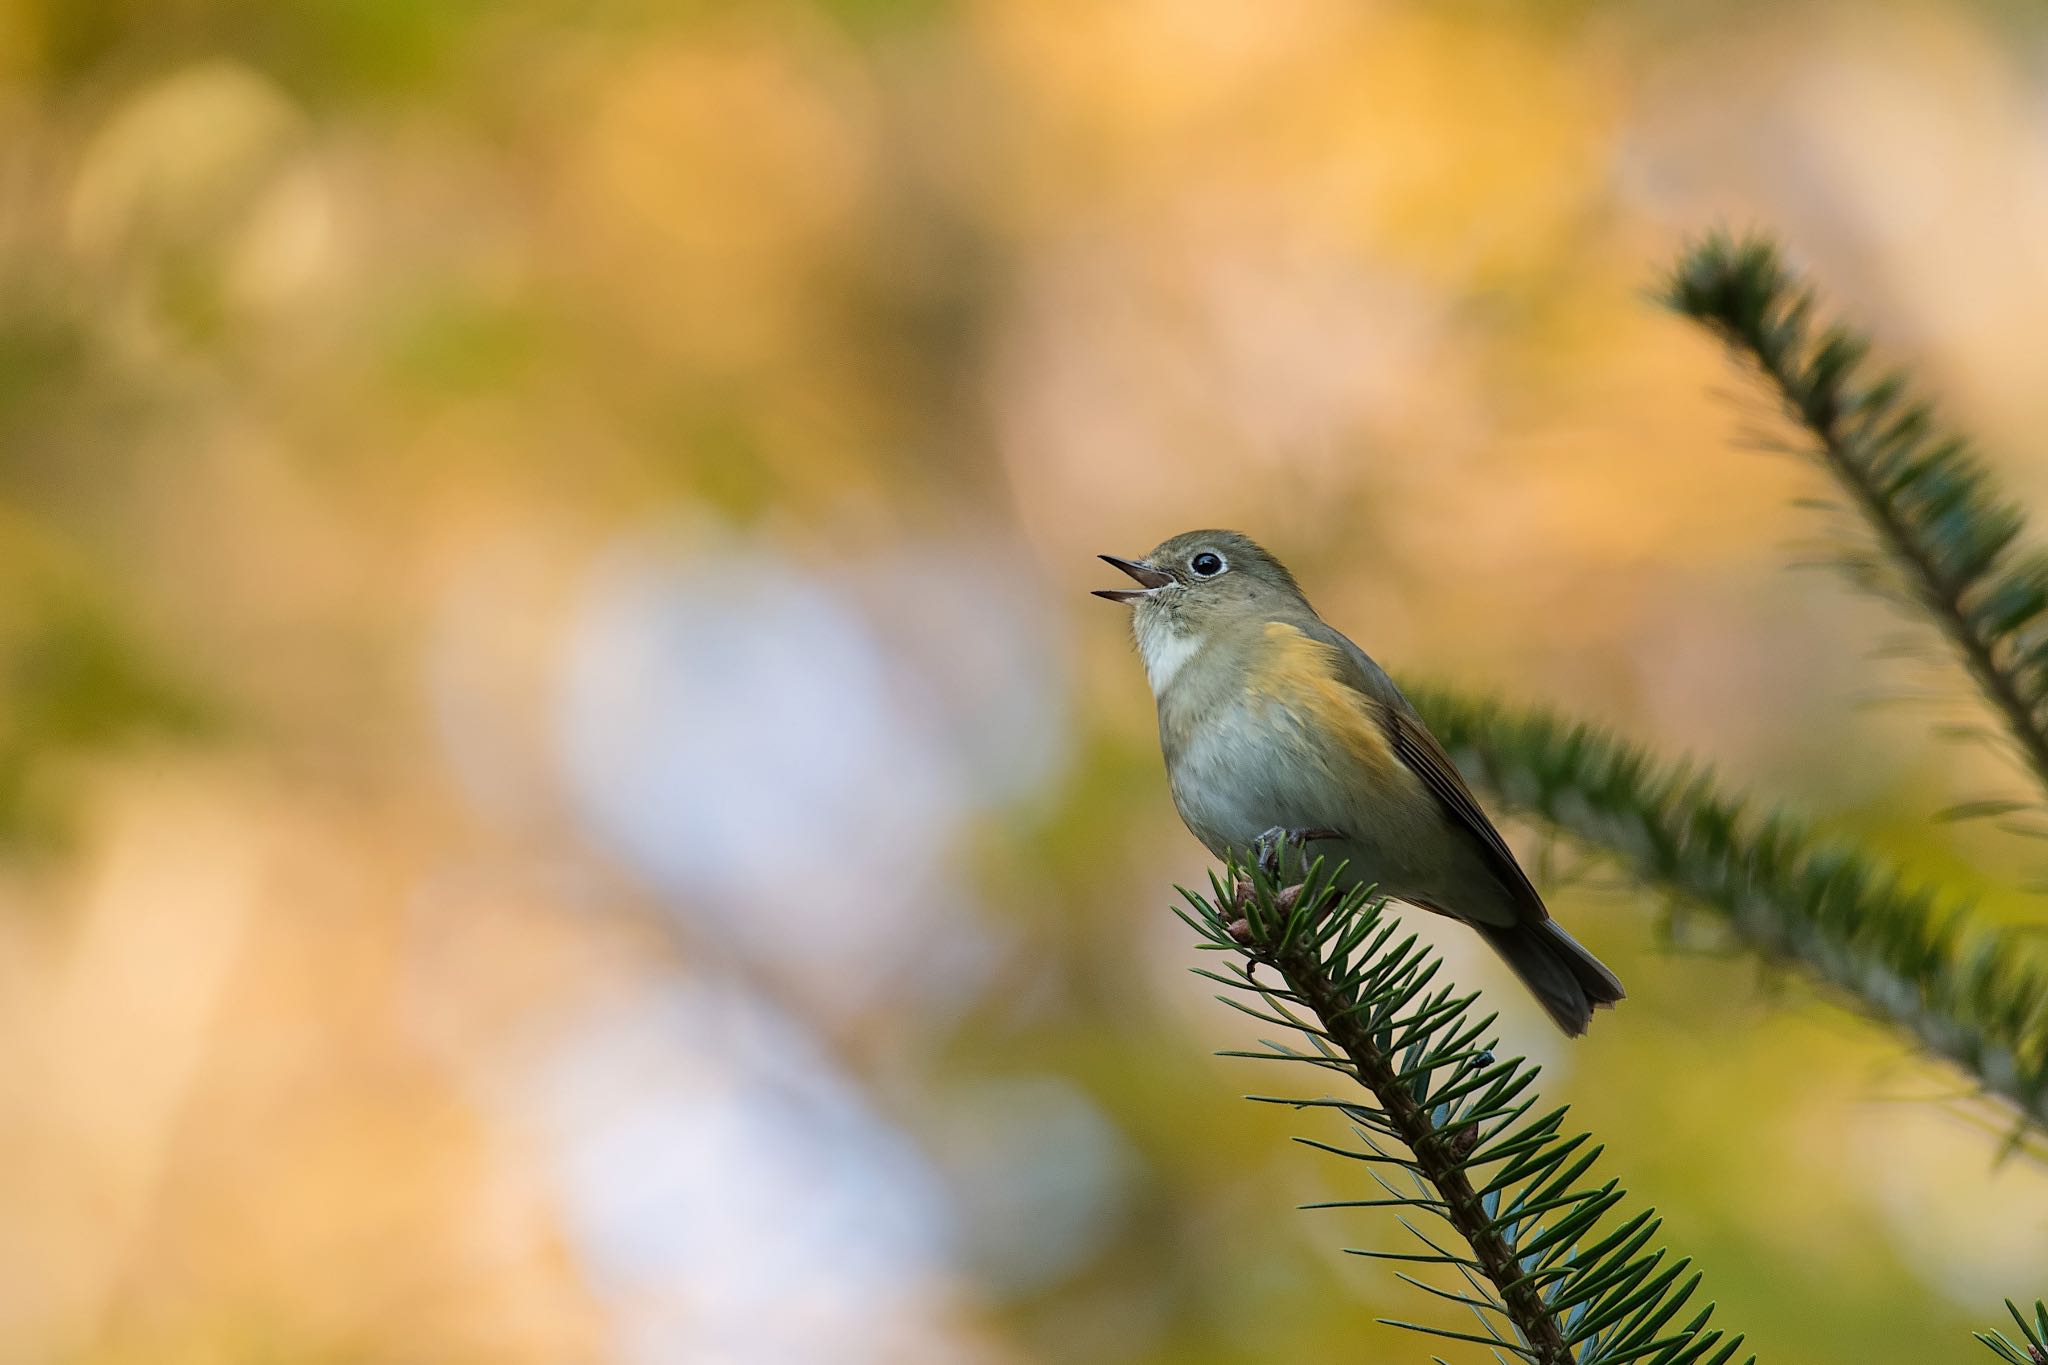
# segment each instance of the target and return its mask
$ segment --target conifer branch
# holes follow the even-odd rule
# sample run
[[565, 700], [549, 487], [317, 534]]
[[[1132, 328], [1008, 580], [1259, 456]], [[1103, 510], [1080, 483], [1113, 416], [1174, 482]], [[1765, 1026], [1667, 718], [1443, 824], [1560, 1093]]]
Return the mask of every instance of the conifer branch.
[[[1420, 1217], [1401, 1219], [1425, 1249], [1415, 1252], [1359, 1251], [1370, 1258], [1451, 1268], [1458, 1281], [1450, 1288], [1404, 1274], [1400, 1278], [1470, 1311], [1469, 1330], [1397, 1321], [1396, 1325], [1540, 1365], [1730, 1365], [1743, 1340], [1708, 1325], [1713, 1305], [1680, 1319], [1702, 1278], [1687, 1261], [1648, 1247], [1662, 1224], [1648, 1209], [1615, 1224], [1610, 1215], [1626, 1196], [1614, 1179], [1597, 1184], [1588, 1174], [1602, 1150], [1587, 1135], [1563, 1136], [1564, 1108], [1537, 1113], [1536, 1068], [1519, 1059], [1496, 1060], [1491, 1015], [1472, 1017], [1477, 996], [1435, 982], [1442, 963], [1361, 887], [1341, 892], [1320, 860], [1289, 885], [1264, 868], [1213, 879], [1210, 898], [1187, 892], [1182, 917], [1211, 949], [1236, 955], [1231, 971], [1201, 973], [1232, 991], [1225, 1003], [1300, 1035], [1309, 1050], [1269, 1041], [1263, 1051], [1222, 1055], [1282, 1060], [1345, 1076], [1364, 1092], [1355, 1099], [1252, 1098], [1306, 1109], [1335, 1109], [1350, 1120], [1358, 1148], [1302, 1139], [1309, 1146], [1351, 1158], [1376, 1182], [1377, 1195], [1310, 1208], [1395, 1208], [1443, 1224], [1451, 1235], [1424, 1233]], [[1253, 975], [1257, 964], [1270, 964], [1282, 979], [1271, 985]]]
[[1908, 881], [1890, 866], [1781, 812], [1758, 808], [1718, 791], [1709, 772], [1683, 763], [1663, 764], [1616, 738], [1541, 712], [1519, 712], [1438, 690], [1416, 689], [1413, 700], [1466, 775], [1507, 806], [1615, 859], [1636, 879], [1715, 913], [1741, 942], [1767, 959], [1795, 964], [1864, 1013], [1893, 1024], [2016, 1107], [2025, 1125], [2048, 1132], [2048, 976], [2023, 942], [1979, 922], [1958, 899]]
[[2048, 555], [2020, 547], [2025, 518], [2017, 504], [1997, 494], [1985, 469], [1963, 437], [1940, 429], [1929, 403], [1913, 396], [1903, 372], [1869, 373], [1870, 339], [1842, 325], [1820, 323], [1815, 292], [1784, 265], [1774, 244], [1759, 235], [1738, 241], [1715, 234], [1686, 251], [1662, 293], [1666, 305], [1712, 330], [1765, 381], [1787, 416], [1806, 436], [1805, 450], [1841, 487], [1894, 573], [1879, 573], [1880, 563], [1855, 553], [1838, 557], [1854, 582], [1886, 591], [1933, 621], [2000, 722], [2025, 769], [2048, 792]]

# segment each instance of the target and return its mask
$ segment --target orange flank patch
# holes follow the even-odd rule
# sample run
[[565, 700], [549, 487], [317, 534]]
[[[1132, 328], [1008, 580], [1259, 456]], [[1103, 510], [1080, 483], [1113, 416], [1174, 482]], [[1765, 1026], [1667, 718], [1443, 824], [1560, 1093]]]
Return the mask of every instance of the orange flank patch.
[[1404, 770], [1391, 747], [1380, 717], [1378, 704], [1341, 680], [1339, 675], [1340, 655], [1335, 647], [1305, 635], [1297, 627], [1281, 622], [1270, 622], [1263, 629], [1268, 648], [1251, 671], [1247, 690], [1298, 715], [1322, 741], [1342, 748], [1380, 779], [1392, 778]]

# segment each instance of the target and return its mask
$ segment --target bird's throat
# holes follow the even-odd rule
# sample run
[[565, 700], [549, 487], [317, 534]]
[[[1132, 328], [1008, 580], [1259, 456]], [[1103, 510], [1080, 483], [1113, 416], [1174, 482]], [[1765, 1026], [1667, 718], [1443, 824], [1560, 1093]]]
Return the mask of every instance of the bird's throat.
[[1184, 666], [1200, 651], [1206, 642], [1206, 636], [1177, 631], [1168, 623], [1162, 622], [1137, 631], [1137, 641], [1150, 686], [1156, 699], [1163, 695]]

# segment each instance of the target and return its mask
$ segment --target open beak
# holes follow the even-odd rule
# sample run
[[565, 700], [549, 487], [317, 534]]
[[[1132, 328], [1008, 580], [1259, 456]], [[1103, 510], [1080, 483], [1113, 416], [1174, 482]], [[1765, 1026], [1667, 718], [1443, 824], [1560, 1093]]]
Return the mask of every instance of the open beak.
[[1148, 593], [1173, 582], [1171, 575], [1148, 564], [1105, 554], [1098, 557], [1121, 570], [1141, 585], [1139, 590], [1094, 590], [1093, 595], [1116, 602], [1131, 602], [1145, 597]]

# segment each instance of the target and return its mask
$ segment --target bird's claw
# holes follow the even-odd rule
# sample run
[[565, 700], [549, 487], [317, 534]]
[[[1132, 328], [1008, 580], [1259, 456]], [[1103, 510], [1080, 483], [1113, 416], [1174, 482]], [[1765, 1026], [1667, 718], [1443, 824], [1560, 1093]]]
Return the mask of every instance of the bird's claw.
[[1280, 874], [1280, 862], [1283, 850], [1291, 844], [1303, 849], [1313, 840], [1341, 838], [1339, 831], [1323, 828], [1289, 828], [1276, 826], [1263, 832], [1254, 842], [1253, 849], [1257, 866], [1268, 875], [1277, 879]]

